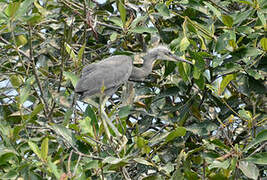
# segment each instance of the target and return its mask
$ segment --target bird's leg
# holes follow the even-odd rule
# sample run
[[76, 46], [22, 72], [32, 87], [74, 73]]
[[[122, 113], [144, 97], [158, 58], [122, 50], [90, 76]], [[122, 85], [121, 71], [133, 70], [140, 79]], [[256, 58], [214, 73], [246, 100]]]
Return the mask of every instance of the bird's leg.
[[99, 107], [100, 111], [101, 118], [104, 128], [104, 129], [106, 133], [106, 136], [107, 134], [109, 141], [111, 137], [111, 135], [108, 128], [105, 118], [107, 116], [105, 116], [106, 114], [104, 108], [107, 100], [104, 99], [106, 98], [105, 96], [103, 100], [103, 96], [101, 94], [100, 98], [100, 102], [99, 103], [100, 109]]
[[100, 99], [100, 110], [103, 120], [102, 122], [105, 130], [109, 139], [110, 139], [111, 136], [109, 130], [108, 131], [108, 126], [110, 127], [119, 139], [120, 141], [120, 145], [121, 145], [119, 149], [119, 153], [120, 152], [127, 142], [128, 141], [127, 138], [120, 133], [110, 120], [105, 111], [105, 105], [108, 100], [108, 96], [101, 96]]
[[130, 105], [133, 104], [135, 94], [134, 83], [132, 82], [127, 82], [126, 84], [125, 82], [125, 87], [127, 88], [123, 89], [121, 101], [122, 102], [121, 105], [122, 106]]
[[[120, 133], [110, 120], [105, 111], [105, 105], [108, 100], [108, 96], [105, 96], [101, 102], [100, 105], [101, 114], [103, 115], [105, 121], [110, 127], [114, 132], [116, 135], [117, 136], [120, 138], [122, 137], [121, 133]], [[102, 97], [101, 98], [102, 100]]]

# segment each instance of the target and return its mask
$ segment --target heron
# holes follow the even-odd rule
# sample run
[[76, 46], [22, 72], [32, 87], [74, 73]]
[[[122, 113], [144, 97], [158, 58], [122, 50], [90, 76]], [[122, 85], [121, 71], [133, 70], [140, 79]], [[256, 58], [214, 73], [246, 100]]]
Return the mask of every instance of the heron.
[[[152, 71], [155, 60], [159, 60], [178, 61], [185, 62], [189, 64], [194, 64], [189, 61], [179, 57], [175, 55], [165, 46], [158, 46], [150, 50], [142, 57], [143, 61], [142, 67], [136, 67], [133, 65], [133, 61], [131, 57], [126, 55], [118, 55], [112, 56], [102, 60], [99, 62], [90, 64], [83, 68], [80, 79], [77, 83], [75, 88], [75, 92], [81, 95], [82, 98], [88, 96], [90, 96], [103, 93], [105, 96], [100, 106], [100, 110], [105, 117], [107, 123], [115, 133], [117, 135], [121, 136], [121, 135], [113, 124], [108, 120], [107, 116], [104, 111], [104, 106], [110, 96], [116, 92], [120, 86], [128, 81], [143, 81]], [[106, 128], [105, 122], [103, 122]]]

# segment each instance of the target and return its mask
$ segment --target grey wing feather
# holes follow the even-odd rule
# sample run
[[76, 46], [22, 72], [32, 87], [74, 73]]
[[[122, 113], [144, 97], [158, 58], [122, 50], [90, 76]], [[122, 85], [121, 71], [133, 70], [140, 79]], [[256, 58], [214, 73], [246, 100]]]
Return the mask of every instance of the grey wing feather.
[[98, 63], [93, 63], [88, 69], [88, 65], [86, 70], [82, 72], [82, 75], [75, 88], [75, 92], [82, 94], [84, 96], [90, 96], [101, 92], [102, 87], [104, 86], [105, 90], [105, 94], [110, 95], [116, 91], [118, 87], [128, 80], [132, 70], [132, 61], [130, 57], [121, 55], [119, 56], [113, 56], [109, 58], [103, 60]]
[[94, 63], [92, 64], [90, 64], [84, 67], [81, 74], [81, 77], [85, 76], [89, 74], [95, 70], [96, 70], [97, 65]]

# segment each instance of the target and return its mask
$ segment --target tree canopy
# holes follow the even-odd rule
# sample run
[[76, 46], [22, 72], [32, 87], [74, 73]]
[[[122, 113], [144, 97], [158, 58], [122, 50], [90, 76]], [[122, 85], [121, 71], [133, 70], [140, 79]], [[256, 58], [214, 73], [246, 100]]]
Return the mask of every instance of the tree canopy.
[[[127, 0], [0, 0], [0, 7], [0, 179], [7, 179], [184, 179], [259, 179], [267, 176], [267, 145], [266, 115], [267, 109], [266, 84], [267, 20], [267, 0], [145, 0], [141, 1]], [[112, 128], [104, 128], [103, 117], [98, 108], [98, 101], [80, 101], [74, 90], [82, 69], [86, 65], [114, 55], [124, 54], [132, 57], [135, 65], [139, 67], [140, 55], [157, 44], [168, 46], [175, 54], [194, 63], [193, 65], [161, 61], [155, 63], [153, 73], [147, 77], [145, 81], [123, 86], [111, 97], [105, 107], [109, 119], [124, 138], [118, 137]]]

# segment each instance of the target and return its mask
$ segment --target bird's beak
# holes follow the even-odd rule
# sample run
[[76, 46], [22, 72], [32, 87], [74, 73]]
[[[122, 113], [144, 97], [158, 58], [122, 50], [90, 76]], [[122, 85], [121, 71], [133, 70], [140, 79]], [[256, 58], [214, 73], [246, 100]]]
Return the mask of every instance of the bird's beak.
[[189, 64], [193, 65], [193, 63], [189, 61], [179, 57], [175, 55], [172, 55], [172, 58], [176, 61], [180, 61], [185, 62]]

